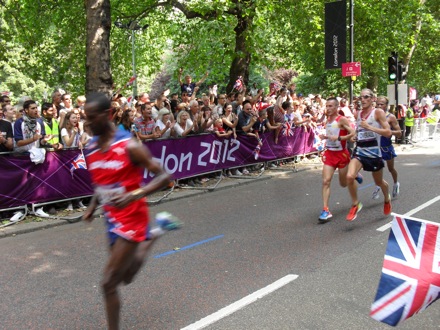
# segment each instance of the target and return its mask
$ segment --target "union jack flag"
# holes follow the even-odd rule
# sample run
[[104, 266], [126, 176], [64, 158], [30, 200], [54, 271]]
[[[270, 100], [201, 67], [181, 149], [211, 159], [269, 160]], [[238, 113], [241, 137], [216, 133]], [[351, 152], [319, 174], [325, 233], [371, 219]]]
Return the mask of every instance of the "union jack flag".
[[283, 125], [282, 131], [282, 135], [285, 136], [293, 136], [294, 133], [293, 128], [295, 126], [291, 124], [293, 123], [289, 121], [285, 121]]
[[243, 89], [243, 85], [242, 76], [239, 76], [234, 85], [233, 88], [239, 91], [241, 91]]
[[325, 134], [325, 129], [318, 129], [318, 128], [314, 130], [314, 141], [313, 148], [314, 148], [319, 151], [323, 151], [325, 148], [326, 144], [326, 140], [321, 140], [319, 136], [321, 134]]
[[73, 172], [77, 169], [87, 169], [87, 166], [85, 160], [84, 154], [82, 152], [72, 161], [70, 169], [71, 174], [73, 175]]
[[128, 87], [133, 84], [137, 77], [136, 75], [133, 75], [126, 84], [125, 87]]
[[395, 214], [384, 259], [381, 278], [375, 300], [371, 308], [370, 317], [393, 326], [417, 313], [422, 311], [440, 297], [440, 224], [427, 221], [405, 218]]

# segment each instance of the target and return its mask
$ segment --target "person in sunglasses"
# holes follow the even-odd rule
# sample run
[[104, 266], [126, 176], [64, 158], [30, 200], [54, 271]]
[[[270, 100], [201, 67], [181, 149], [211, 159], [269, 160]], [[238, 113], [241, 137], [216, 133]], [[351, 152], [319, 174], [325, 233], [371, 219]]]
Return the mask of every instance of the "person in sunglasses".
[[357, 124], [355, 139], [356, 143], [352, 158], [348, 166], [347, 183], [352, 201], [352, 206], [346, 218], [348, 222], [356, 219], [357, 215], [362, 208], [362, 203], [358, 200], [356, 179], [358, 172], [362, 169], [367, 172], [371, 172], [375, 183], [382, 190], [384, 197], [384, 214], [389, 215], [392, 210], [388, 184], [383, 178], [383, 171], [384, 163], [380, 146], [380, 136], [391, 137], [392, 134], [384, 111], [374, 107], [375, 98], [373, 92], [369, 89], [363, 89], [361, 92], [361, 104], [362, 108], [357, 114], [356, 120]]

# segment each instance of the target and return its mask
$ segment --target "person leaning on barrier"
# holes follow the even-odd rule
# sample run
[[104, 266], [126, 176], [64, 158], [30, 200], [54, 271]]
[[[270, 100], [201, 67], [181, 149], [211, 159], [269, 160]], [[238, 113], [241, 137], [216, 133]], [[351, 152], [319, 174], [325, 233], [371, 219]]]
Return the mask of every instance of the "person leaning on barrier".
[[191, 100], [189, 104], [189, 114], [190, 118], [194, 125], [193, 129], [193, 133], [197, 134], [202, 132], [201, 131], [201, 117], [202, 115], [200, 111], [200, 107], [197, 100]]
[[78, 115], [72, 111], [66, 114], [63, 126], [61, 128], [61, 137], [64, 147], [75, 148], [77, 147], [82, 149], [83, 147], [81, 140], [82, 132], [79, 127], [79, 115]]
[[60, 142], [60, 131], [58, 121], [54, 117], [55, 111], [52, 103], [43, 103], [41, 110], [42, 118], [41, 116], [38, 120], [43, 128], [44, 127], [45, 133], [53, 137], [47, 141], [48, 145], [56, 150], [60, 150], [64, 147]]
[[189, 113], [187, 111], [183, 110], [178, 113], [177, 118], [177, 122], [173, 127], [175, 134], [176, 137], [184, 137], [190, 134], [193, 128], [193, 123], [189, 117]]
[[23, 107], [24, 111], [23, 113], [23, 117], [17, 120], [14, 125], [14, 137], [16, 142], [16, 146], [15, 151], [20, 152], [24, 152], [29, 151], [33, 147], [39, 148], [46, 146], [48, 140], [52, 139], [52, 135], [46, 135], [46, 133], [43, 126], [37, 121], [38, 117], [38, 108], [36, 102], [32, 100], [24, 101]]
[[238, 138], [237, 137], [236, 131], [236, 127], [238, 123], [238, 116], [234, 113], [233, 112], [233, 108], [232, 104], [228, 104], [225, 108], [225, 112], [221, 119], [222, 119], [223, 125], [224, 126], [226, 131], [232, 131], [234, 139]]
[[166, 108], [161, 108], [158, 113], [158, 117], [156, 121], [156, 125], [154, 129], [156, 133], [160, 135], [160, 138], [170, 138], [173, 131], [173, 128], [175, 124], [175, 122], [172, 117], [170, 110]]
[[215, 120], [213, 128], [213, 132], [215, 133], [217, 137], [221, 138], [222, 137], [228, 137], [233, 134], [233, 131], [226, 131], [223, 126], [223, 122], [221, 118], [219, 118]]
[[203, 133], [212, 133], [214, 130], [214, 124], [215, 120], [212, 119], [212, 109], [208, 106], [203, 106], [200, 113], [200, 131]]
[[142, 141], [149, 139], [155, 139], [161, 136], [154, 131], [156, 123], [152, 116], [152, 106], [149, 104], [142, 104], [140, 108], [142, 117], [136, 118], [135, 123], [136, 131], [139, 139]]
[[253, 126], [257, 120], [257, 116], [254, 112], [253, 114], [252, 106], [251, 102], [249, 100], [245, 100], [243, 103], [243, 110], [238, 116], [238, 123], [236, 127], [236, 129], [237, 133], [242, 134], [247, 134], [247, 133], [252, 131]]

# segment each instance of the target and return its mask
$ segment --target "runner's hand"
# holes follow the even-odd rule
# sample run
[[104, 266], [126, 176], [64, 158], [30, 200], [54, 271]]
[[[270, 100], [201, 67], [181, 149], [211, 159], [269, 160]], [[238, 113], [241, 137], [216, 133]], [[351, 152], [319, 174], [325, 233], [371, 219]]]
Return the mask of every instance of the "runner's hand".
[[82, 220], [89, 223], [93, 221], [93, 216], [95, 209], [95, 207], [89, 206], [84, 213], [82, 217]]
[[131, 192], [130, 192], [117, 196], [113, 197], [110, 201], [110, 205], [121, 209], [125, 207], [134, 201], [138, 199], [138, 196], [136, 196]]

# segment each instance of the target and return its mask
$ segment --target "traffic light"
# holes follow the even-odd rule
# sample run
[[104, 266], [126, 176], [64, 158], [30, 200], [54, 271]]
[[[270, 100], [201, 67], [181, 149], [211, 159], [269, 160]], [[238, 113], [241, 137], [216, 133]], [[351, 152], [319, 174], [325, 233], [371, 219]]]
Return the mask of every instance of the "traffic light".
[[389, 80], [395, 81], [398, 77], [398, 58], [397, 53], [393, 52], [392, 51], [392, 56], [388, 57], [388, 76]]
[[398, 63], [398, 81], [404, 81], [406, 78], [407, 74], [406, 69], [406, 65], [402, 64], [404, 63], [400, 61]]

